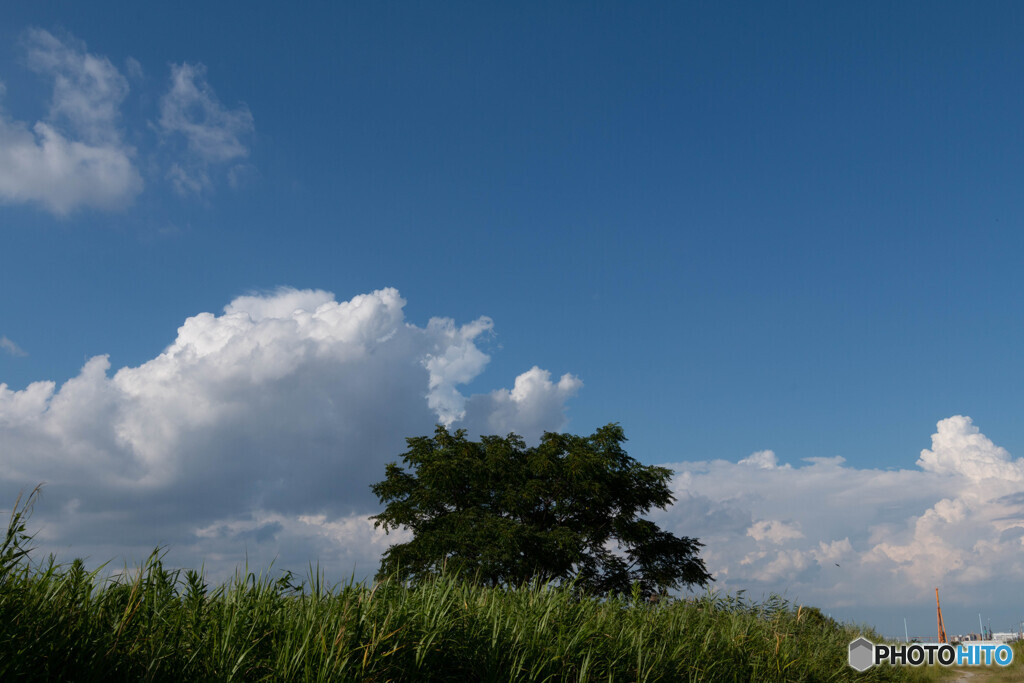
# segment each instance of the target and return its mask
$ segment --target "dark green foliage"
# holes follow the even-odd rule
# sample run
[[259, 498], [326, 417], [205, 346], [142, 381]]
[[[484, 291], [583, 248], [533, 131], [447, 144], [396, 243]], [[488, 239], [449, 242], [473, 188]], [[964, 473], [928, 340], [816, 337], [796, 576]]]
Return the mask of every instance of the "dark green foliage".
[[0, 549], [0, 586], [5, 586], [23, 565], [29, 551], [28, 544], [32, 537], [26, 532], [26, 519], [31, 513], [32, 508], [40, 493], [41, 486], [37, 486], [31, 493], [23, 504], [19, 495], [12, 510], [4, 540]]
[[387, 531], [402, 527], [412, 530], [413, 540], [391, 546], [383, 557], [380, 574], [419, 579], [436, 573], [442, 568], [470, 575], [491, 586], [518, 586], [534, 579], [572, 581], [576, 588], [590, 594], [628, 593], [635, 584], [645, 596], [684, 585], [705, 585], [711, 578], [698, 554], [702, 545], [697, 539], [675, 536], [641, 517], [653, 507], [664, 508], [674, 500], [668, 488], [670, 469], [643, 465], [624, 452], [622, 427], [611, 423], [588, 437], [546, 432], [538, 446], [527, 448], [520, 436], [487, 436], [476, 442], [467, 440], [463, 429], [453, 434], [440, 425], [433, 436], [406, 439], [410, 450], [402, 455], [406, 470], [394, 463], [387, 465], [385, 479], [370, 487], [387, 508], [373, 519]]

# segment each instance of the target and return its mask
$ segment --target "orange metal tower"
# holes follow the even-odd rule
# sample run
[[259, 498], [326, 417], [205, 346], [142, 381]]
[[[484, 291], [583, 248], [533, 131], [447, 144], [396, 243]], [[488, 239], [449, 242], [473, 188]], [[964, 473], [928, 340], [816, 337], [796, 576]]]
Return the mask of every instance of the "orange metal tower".
[[938, 643], [946, 643], [947, 639], [939, 599], [939, 590], [936, 586], [935, 592], [936, 596], [937, 614], [938, 636]]

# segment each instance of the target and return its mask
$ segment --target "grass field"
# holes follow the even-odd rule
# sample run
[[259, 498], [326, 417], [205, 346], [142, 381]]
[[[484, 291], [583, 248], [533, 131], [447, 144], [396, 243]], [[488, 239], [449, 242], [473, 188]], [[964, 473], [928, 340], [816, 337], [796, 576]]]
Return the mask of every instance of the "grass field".
[[836, 623], [813, 608], [794, 606], [777, 597], [758, 603], [710, 592], [698, 598], [650, 604], [633, 595], [599, 599], [578, 596], [569, 589], [536, 584], [513, 589], [485, 588], [461, 577], [441, 576], [414, 586], [391, 580], [370, 586], [352, 582], [328, 587], [314, 568], [298, 587], [290, 575], [274, 578], [241, 571], [232, 581], [212, 588], [197, 571], [167, 570], [155, 552], [144, 566], [103, 580], [79, 563], [30, 562], [23, 514], [14, 514], [0, 556], [0, 680], [149, 681], [345, 681], [599, 681], [894, 681], [937, 680], [938, 672], [885, 665], [857, 675], [846, 663], [848, 643], [860, 634], [879, 640], [870, 630]]

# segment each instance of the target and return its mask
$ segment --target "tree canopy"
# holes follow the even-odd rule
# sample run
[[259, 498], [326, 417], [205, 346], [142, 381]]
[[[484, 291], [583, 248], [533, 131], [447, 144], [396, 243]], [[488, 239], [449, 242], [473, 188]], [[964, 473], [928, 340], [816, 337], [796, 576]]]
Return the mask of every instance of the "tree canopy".
[[417, 579], [445, 568], [472, 574], [493, 585], [519, 585], [534, 578], [545, 580], [576, 580], [576, 586], [590, 593], [627, 592], [636, 583], [644, 594], [713, 580], [698, 553], [702, 545], [697, 539], [676, 536], [641, 517], [653, 507], [664, 508], [674, 501], [669, 489], [670, 469], [640, 464], [623, 450], [624, 432], [618, 424], [607, 424], [588, 437], [546, 432], [537, 447], [528, 447], [520, 436], [483, 436], [479, 442], [467, 440], [464, 429], [453, 433], [438, 425], [433, 437], [407, 438], [408, 451], [401, 455], [404, 468], [396, 463], [387, 464], [385, 479], [370, 487], [386, 508], [372, 519], [386, 531], [405, 527], [413, 533], [410, 541], [393, 545], [383, 555], [380, 575], [398, 574], [402, 579]]

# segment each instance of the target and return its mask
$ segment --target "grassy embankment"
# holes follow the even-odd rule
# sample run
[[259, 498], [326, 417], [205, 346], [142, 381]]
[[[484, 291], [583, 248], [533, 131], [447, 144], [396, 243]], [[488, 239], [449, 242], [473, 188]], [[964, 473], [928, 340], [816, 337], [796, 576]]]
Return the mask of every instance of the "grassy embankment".
[[928, 672], [881, 666], [857, 676], [846, 664], [847, 643], [860, 633], [877, 638], [872, 632], [836, 623], [812, 608], [794, 607], [775, 597], [759, 604], [714, 593], [692, 600], [650, 605], [627, 596], [602, 600], [580, 598], [563, 589], [538, 585], [513, 590], [491, 589], [448, 575], [414, 587], [390, 580], [370, 587], [352, 582], [328, 588], [315, 570], [304, 587], [248, 573], [212, 589], [196, 571], [165, 570], [156, 552], [144, 566], [102, 582], [78, 561], [68, 565], [29, 562], [24, 506], [13, 514], [0, 555], [0, 680], [142, 681], [147, 680], [244, 681], [405, 680], [839, 681], [844, 680], [897, 681], [930, 680]]

